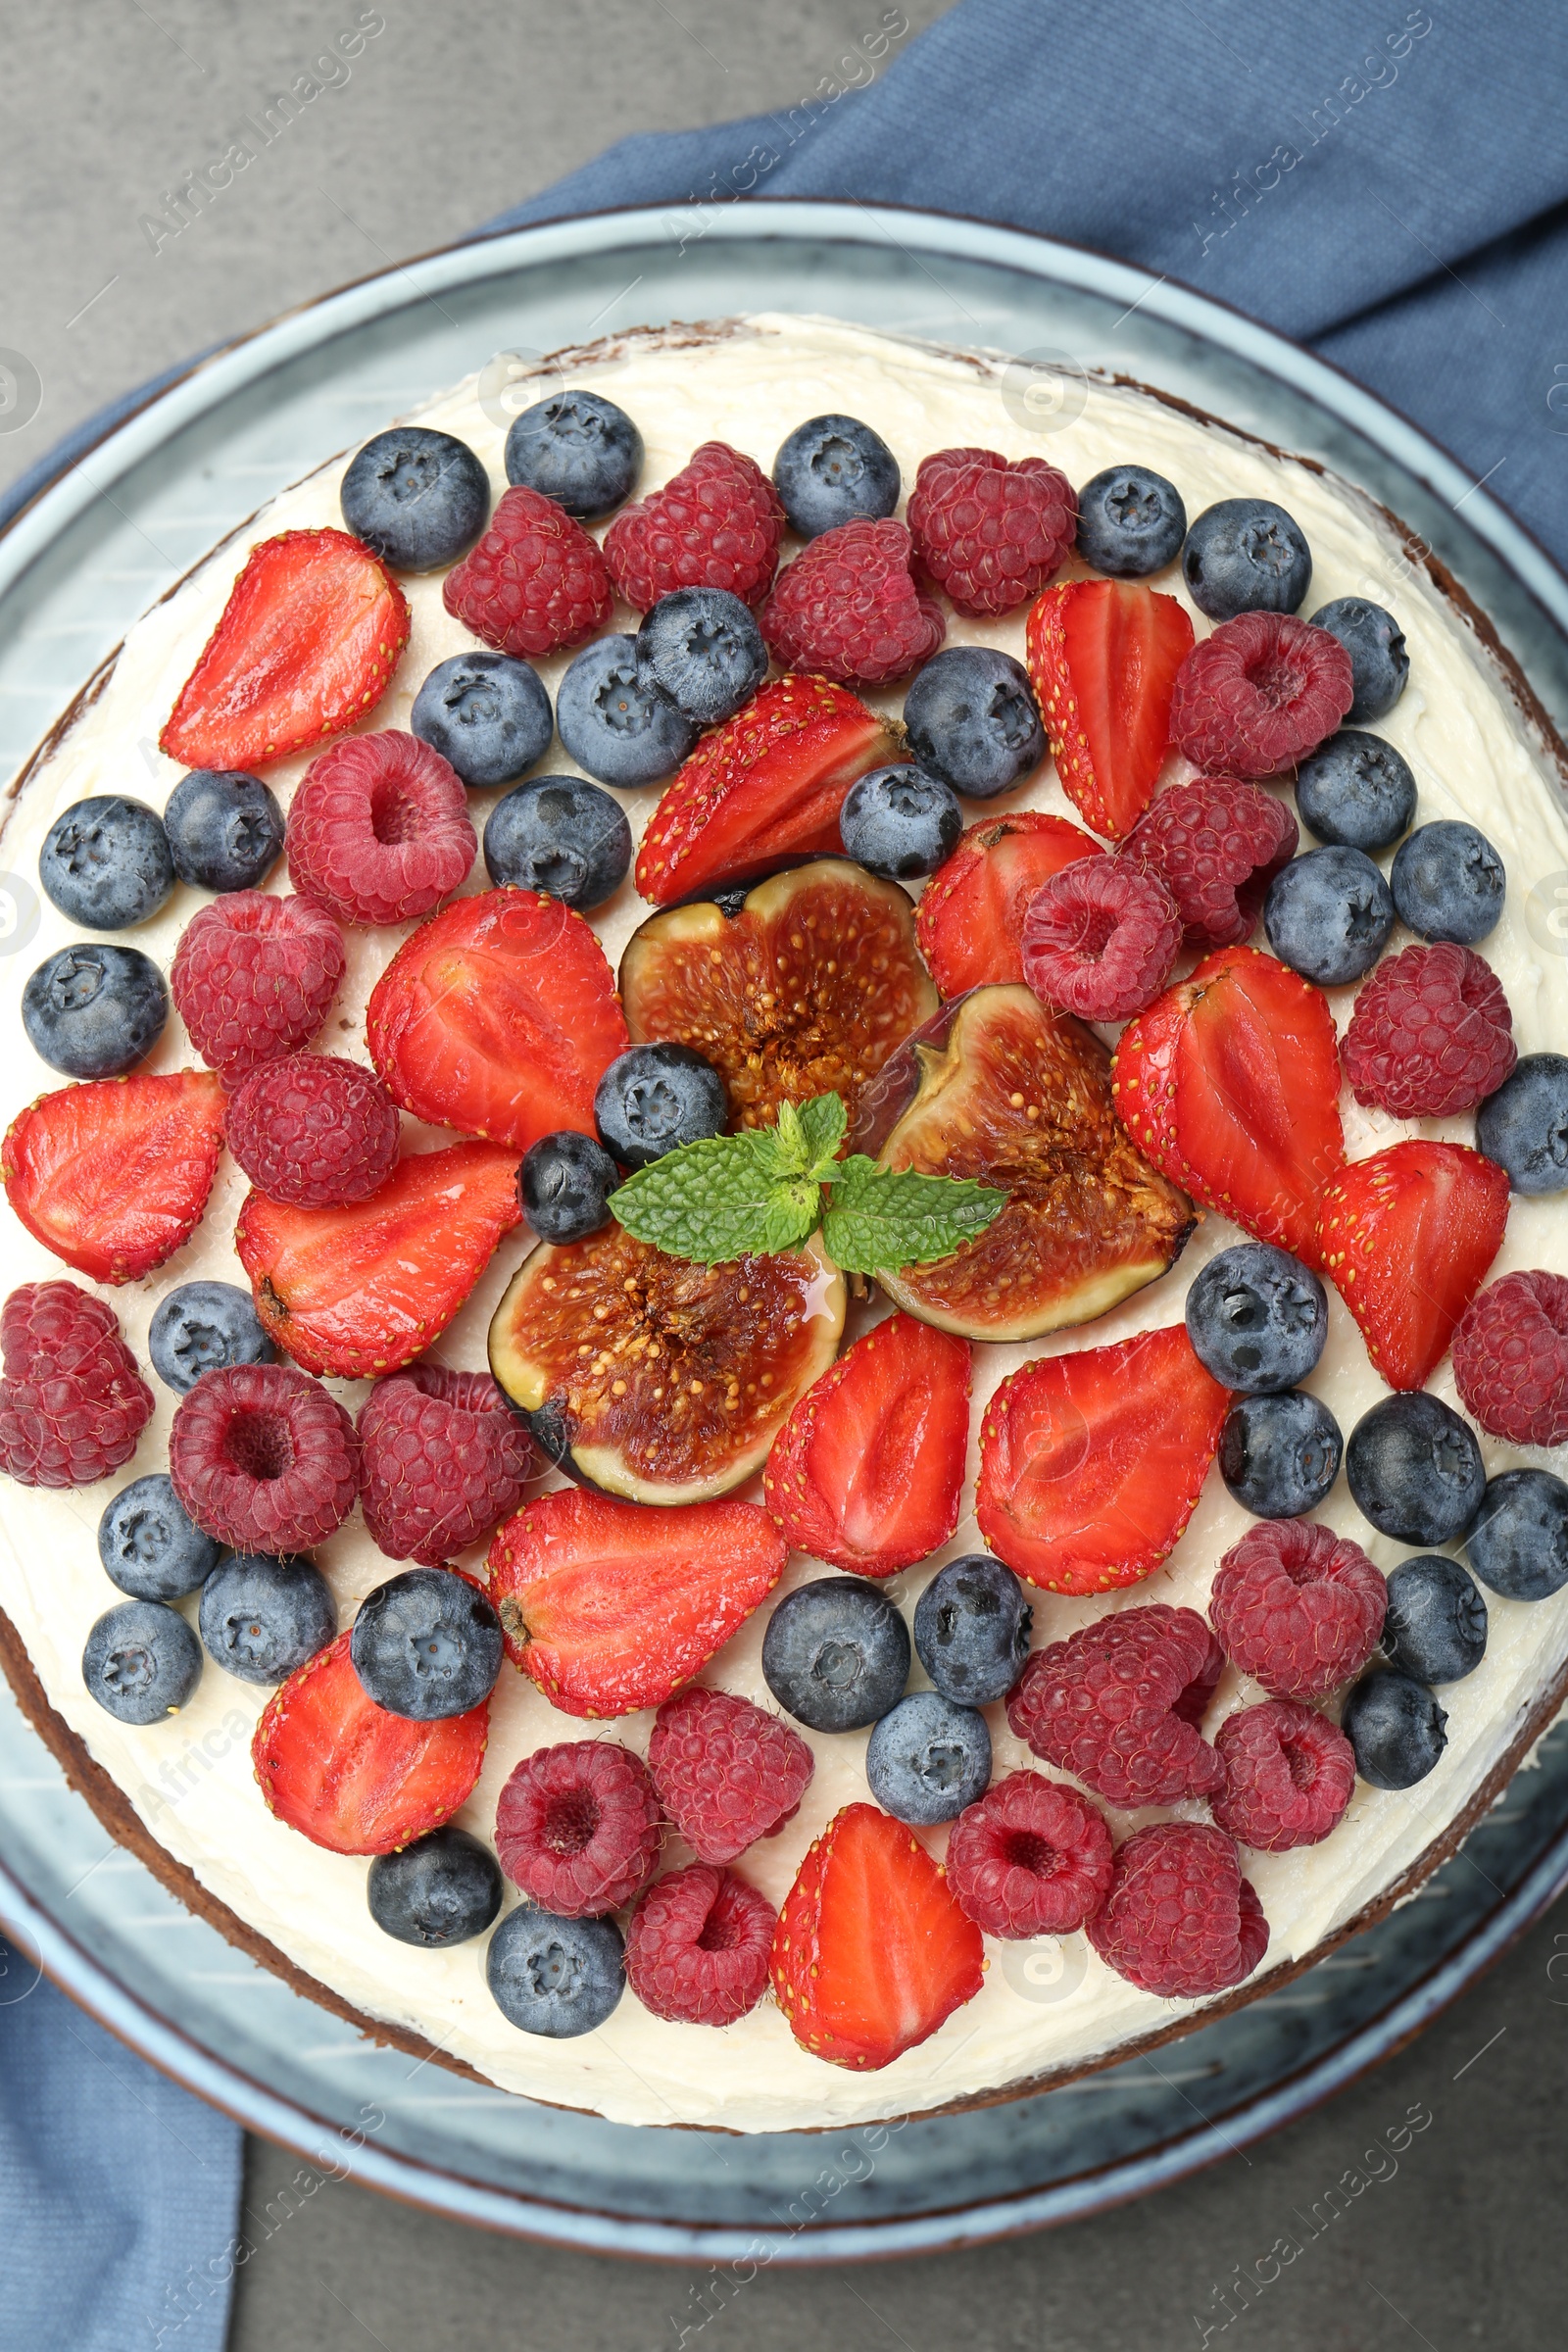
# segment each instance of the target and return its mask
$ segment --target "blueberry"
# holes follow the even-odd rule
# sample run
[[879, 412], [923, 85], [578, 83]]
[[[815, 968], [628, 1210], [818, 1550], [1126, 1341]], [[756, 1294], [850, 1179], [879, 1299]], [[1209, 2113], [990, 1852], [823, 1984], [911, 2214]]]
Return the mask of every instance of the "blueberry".
[[253, 1684], [273, 1685], [281, 1682], [332, 1641], [337, 1631], [337, 1608], [323, 1577], [311, 1560], [301, 1557], [236, 1553], [213, 1571], [203, 1585], [198, 1613], [201, 1641], [216, 1664], [234, 1677]]
[[1446, 1715], [1429, 1689], [1406, 1674], [1389, 1669], [1373, 1669], [1354, 1685], [1345, 1701], [1341, 1727], [1352, 1744], [1358, 1776], [1376, 1789], [1399, 1790], [1417, 1784], [1435, 1768], [1446, 1744]]
[[97, 1538], [100, 1560], [111, 1581], [123, 1592], [142, 1601], [172, 1601], [197, 1589], [222, 1557], [222, 1546], [195, 1526], [181, 1507], [167, 1474], [155, 1473], [138, 1478], [120, 1492], [106, 1507], [99, 1521]]
[[166, 1295], [151, 1320], [147, 1347], [156, 1373], [180, 1396], [189, 1392], [204, 1373], [240, 1364], [270, 1363], [276, 1351], [261, 1325], [250, 1294], [238, 1286], [206, 1279], [183, 1284]]
[[891, 450], [868, 425], [850, 416], [830, 414], [809, 418], [790, 432], [776, 454], [771, 475], [792, 530], [808, 540], [829, 529], [859, 518], [882, 519], [894, 514], [901, 489], [900, 469]]
[[1360, 850], [1341, 845], [1313, 849], [1291, 859], [1272, 879], [1264, 901], [1263, 923], [1271, 947], [1282, 961], [1321, 987], [1344, 985], [1362, 977], [1378, 959], [1395, 924], [1395, 904], [1388, 885], [1374, 862]]
[[1181, 550], [1189, 526], [1185, 507], [1178, 491], [1166, 478], [1140, 465], [1123, 465], [1100, 472], [1078, 492], [1077, 551], [1084, 562], [1102, 574], [1120, 578], [1142, 578], [1168, 565]]
[[1431, 1545], [1449, 1542], [1470, 1524], [1482, 1500], [1487, 1481], [1479, 1446], [1467, 1422], [1439, 1399], [1423, 1392], [1395, 1394], [1365, 1413], [1351, 1431], [1346, 1450], [1346, 1469], [1351, 1494], [1365, 1517], [1380, 1531], [1404, 1543]]
[[86, 929], [116, 931], [144, 922], [159, 910], [174, 890], [175, 870], [163, 821], [145, 803], [121, 795], [95, 795], [75, 803], [53, 821], [39, 855], [39, 879], [46, 895], [62, 913]]
[[1476, 827], [1462, 821], [1438, 820], [1421, 826], [1401, 843], [1393, 862], [1390, 879], [1395, 904], [1403, 922], [1423, 940], [1473, 945], [1491, 933], [1502, 913], [1506, 885], [1505, 867], [1495, 849]]
[[1226, 499], [1204, 510], [1190, 526], [1182, 555], [1183, 578], [1194, 601], [1206, 616], [1220, 622], [1251, 609], [1295, 613], [1305, 596], [1313, 566], [1309, 547], [1298, 525], [1284, 509], [1264, 499]]
[[350, 1643], [351, 1662], [367, 1695], [388, 1711], [409, 1720], [428, 1722], [464, 1714], [483, 1702], [496, 1683], [503, 1654], [502, 1626], [488, 1598], [465, 1578], [440, 1568], [415, 1568], [394, 1577], [366, 1595], [354, 1624]]
[[183, 1616], [164, 1602], [133, 1598], [109, 1609], [91, 1627], [82, 1655], [82, 1676], [87, 1690], [100, 1706], [122, 1723], [145, 1727], [162, 1721], [184, 1704], [197, 1685], [202, 1669], [202, 1648], [196, 1635]]
[[1414, 775], [1400, 753], [1374, 734], [1344, 727], [1308, 757], [1297, 770], [1295, 795], [1302, 824], [1322, 841], [1371, 853], [1390, 847], [1407, 831], [1416, 810], [1417, 791]]
[[1536, 1601], [1552, 1596], [1568, 1583], [1568, 1485], [1543, 1468], [1522, 1468], [1504, 1472], [1487, 1483], [1479, 1512], [1464, 1542], [1468, 1561], [1476, 1576], [1494, 1592], [1517, 1601]]
[[1313, 1272], [1283, 1250], [1261, 1242], [1245, 1242], [1221, 1252], [1201, 1269], [1187, 1293], [1186, 1327], [1196, 1353], [1207, 1371], [1224, 1386], [1247, 1395], [1265, 1395], [1293, 1389], [1312, 1371], [1323, 1352], [1328, 1327], [1327, 1298], [1323, 1284]]
[[728, 1107], [724, 1083], [717, 1070], [692, 1049], [672, 1042], [634, 1046], [612, 1062], [597, 1084], [593, 1107], [602, 1143], [619, 1163], [634, 1170], [645, 1166], [678, 1147], [720, 1134], [727, 1123]]
[[36, 1054], [53, 1068], [79, 1080], [111, 1077], [129, 1071], [152, 1051], [168, 1022], [168, 990], [158, 967], [141, 951], [89, 940], [59, 950], [34, 969], [24, 988], [22, 1004], [24, 1028]]
[[959, 1705], [934, 1690], [909, 1693], [877, 1721], [871, 1733], [866, 1752], [866, 1774], [872, 1796], [888, 1813], [908, 1824], [928, 1826], [953, 1819], [983, 1794], [991, 1777], [992, 1746], [985, 1719], [974, 1707]]
[[1390, 1666], [1420, 1684], [1449, 1683], [1467, 1676], [1479, 1663], [1487, 1646], [1488, 1607], [1474, 1581], [1456, 1561], [1441, 1555], [1425, 1554], [1403, 1561], [1388, 1578], [1388, 1607], [1381, 1642]]
[[875, 768], [859, 778], [842, 804], [839, 832], [846, 855], [874, 873], [893, 879], [911, 879], [932, 873], [952, 854], [962, 830], [962, 813], [951, 786], [914, 765], [901, 764]]
[[510, 2023], [525, 2033], [557, 2038], [572, 2037], [593, 2031], [612, 2015], [624, 1989], [624, 1943], [619, 1929], [611, 1917], [564, 1919], [524, 1900], [504, 1919], [491, 1939], [486, 1962], [486, 1979], [495, 2000]]
[[923, 771], [970, 798], [985, 799], [1001, 793], [1038, 765], [1046, 754], [1045, 731], [1026, 670], [1010, 656], [987, 647], [952, 647], [938, 655], [919, 671], [906, 693], [903, 713], [909, 744]]
[[540, 1138], [525, 1153], [518, 1172], [518, 1195], [523, 1213], [541, 1241], [556, 1245], [570, 1244], [600, 1230], [609, 1219], [608, 1198], [619, 1182], [619, 1173], [612, 1156], [594, 1139], [566, 1129]]
[[343, 477], [339, 502], [346, 526], [379, 558], [398, 569], [424, 573], [451, 565], [478, 541], [490, 513], [490, 485], [484, 465], [467, 445], [448, 433], [409, 424], [378, 433], [358, 452]]
[[590, 391], [575, 390], [554, 393], [517, 415], [508, 430], [504, 466], [510, 485], [530, 487], [581, 520], [591, 520], [612, 511], [631, 494], [641, 467], [645, 448], [639, 429], [628, 415], [611, 400]]
[[557, 723], [562, 742], [579, 765], [604, 782], [624, 787], [651, 783], [671, 774], [698, 741], [699, 727], [650, 683], [639, 677], [634, 637], [613, 633], [593, 642], [574, 658], [558, 688]]
[[258, 888], [280, 855], [284, 844], [284, 816], [275, 796], [263, 780], [242, 771], [196, 771], [185, 774], [166, 805], [164, 824], [175, 873], [181, 882], [222, 893]]
[[629, 869], [632, 854], [631, 832], [624, 810], [602, 787], [573, 776], [551, 774], [514, 788], [493, 808], [483, 833], [485, 865], [493, 882], [533, 889], [581, 910], [596, 907], [616, 892]]
[[1232, 1406], [1223, 1423], [1218, 1457], [1221, 1476], [1233, 1498], [1257, 1518], [1279, 1519], [1304, 1516], [1326, 1496], [1337, 1479], [1343, 1454], [1343, 1440], [1336, 1418], [1321, 1399], [1304, 1391], [1291, 1390], [1280, 1393], [1243, 1396]]
[[1525, 1196], [1548, 1195], [1568, 1190], [1568, 1056], [1544, 1052], [1521, 1058], [1506, 1081], [1481, 1103], [1476, 1116], [1476, 1148], [1506, 1170], [1512, 1191]]
[[765, 677], [769, 657], [755, 615], [739, 597], [716, 588], [693, 587], [676, 590], [659, 599], [645, 614], [635, 637], [639, 680], [665, 696], [686, 717], [704, 726], [720, 722], [736, 712]]
[[1013, 1687], [1027, 1658], [1033, 1611], [1018, 1578], [991, 1553], [963, 1555], [944, 1566], [921, 1592], [913, 1620], [913, 1644], [930, 1680], [945, 1697], [969, 1706], [980, 1706], [1004, 1696]]
[[863, 1728], [887, 1714], [903, 1694], [910, 1667], [910, 1638], [902, 1616], [882, 1591], [859, 1577], [844, 1576], [817, 1580], [800, 1587], [783, 1598], [772, 1612], [762, 1642], [761, 1661], [764, 1680], [777, 1702], [809, 1729], [839, 1733]]
[[545, 755], [555, 727], [548, 692], [530, 662], [495, 651], [477, 650], [449, 658], [429, 672], [416, 696], [410, 721], [411, 731], [444, 758], [468, 789], [488, 789], [514, 781]]
[[370, 1863], [367, 1881], [367, 1899], [372, 1919], [383, 1932], [401, 1942], [424, 1948], [443, 1948], [477, 1936], [494, 1922], [502, 1903], [503, 1882], [499, 1863], [487, 1847], [466, 1832], [448, 1824], [394, 1851], [377, 1855]]
[[1335, 637], [1351, 659], [1353, 699], [1347, 716], [1352, 727], [1382, 716], [1398, 701], [1406, 685], [1410, 665], [1403, 635], [1389, 611], [1363, 598], [1352, 596], [1332, 601], [1310, 615], [1310, 622]]

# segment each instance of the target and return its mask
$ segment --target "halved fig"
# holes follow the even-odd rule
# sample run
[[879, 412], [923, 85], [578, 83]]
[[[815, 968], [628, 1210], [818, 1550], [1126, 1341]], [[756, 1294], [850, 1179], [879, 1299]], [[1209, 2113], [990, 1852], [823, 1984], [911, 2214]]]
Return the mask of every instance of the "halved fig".
[[686, 1504], [721, 1495], [758, 1472], [795, 1402], [834, 1360], [846, 1316], [845, 1281], [812, 1241], [802, 1250], [709, 1266], [672, 1257], [637, 1240], [612, 1222], [580, 1243], [535, 1249], [514, 1277], [489, 1326], [490, 1368], [551, 1459], [583, 1485], [644, 1504]]
[[[946, 1259], [877, 1276], [889, 1296], [917, 1318], [976, 1340], [1020, 1341], [1096, 1318], [1169, 1269], [1197, 1221], [1192, 1201], [1144, 1158], [1114, 1115], [1107, 1049], [1078, 1020], [1050, 1011], [1022, 985], [977, 988], [953, 1007], [947, 1036], [910, 1047], [912, 1097], [880, 1148], [883, 1165], [937, 1175], [973, 1178], [1007, 1191], [1008, 1204], [984, 1232]], [[885, 1091], [896, 1093], [903, 1058], [886, 1076]]]
[[819, 858], [761, 882], [732, 915], [716, 903], [689, 904], [653, 916], [632, 938], [621, 960], [618, 987], [631, 1041], [681, 1043], [704, 1054], [724, 1076], [736, 1128], [772, 1124], [781, 1102], [800, 1103], [829, 1091], [843, 1096], [853, 1123], [860, 1092], [906, 1036], [935, 1013], [940, 1000], [916, 948], [913, 905], [902, 889], [842, 858]]

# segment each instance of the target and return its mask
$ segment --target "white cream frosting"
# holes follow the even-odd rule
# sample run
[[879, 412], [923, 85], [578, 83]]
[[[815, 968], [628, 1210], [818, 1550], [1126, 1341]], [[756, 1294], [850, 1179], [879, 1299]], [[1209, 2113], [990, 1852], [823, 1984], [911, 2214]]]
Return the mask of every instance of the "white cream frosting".
[[[168, 1727], [123, 1728], [86, 1697], [78, 1663], [89, 1625], [118, 1598], [95, 1553], [97, 1516], [116, 1488], [164, 1465], [174, 1397], [150, 1374], [159, 1404], [132, 1462], [103, 1487], [68, 1494], [7, 1488], [0, 1602], [20, 1629], [51, 1700], [171, 1854], [299, 1967], [369, 2015], [417, 2032], [506, 2088], [633, 2123], [687, 2123], [749, 2131], [832, 2126], [920, 2110], [1091, 2060], [1202, 2011], [1137, 1992], [1074, 1937], [1027, 1978], [1017, 1948], [990, 1942], [986, 1986], [927, 2042], [872, 2077], [847, 2073], [804, 2054], [770, 1999], [724, 2032], [657, 2021], [628, 1992], [604, 2028], [561, 2044], [519, 2034], [501, 2017], [484, 1984], [484, 1939], [445, 1952], [415, 1951], [381, 1935], [365, 1907], [365, 1862], [324, 1853], [270, 1816], [250, 1773], [249, 1733], [268, 1694], [208, 1665], [191, 1702]], [[1486, 830], [1509, 868], [1508, 906], [1483, 951], [1507, 989], [1520, 1052], [1561, 1047], [1568, 1034], [1568, 959], [1539, 950], [1523, 915], [1531, 885], [1568, 864], [1568, 831], [1555, 771], [1481, 642], [1361, 493], [1130, 388], [1091, 383], [1082, 415], [1042, 435], [1003, 399], [1000, 362], [968, 360], [829, 321], [762, 316], [695, 348], [659, 335], [629, 339], [569, 372], [622, 404], [646, 436], [643, 493], [668, 479], [703, 440], [722, 438], [764, 465], [803, 416], [837, 410], [864, 416], [895, 449], [907, 487], [927, 451], [962, 444], [1050, 459], [1080, 484], [1110, 462], [1140, 460], [1175, 480], [1192, 515], [1223, 496], [1277, 497], [1303, 526], [1315, 559], [1308, 608], [1354, 591], [1393, 608], [1409, 644], [1410, 684], [1379, 729], [1413, 764], [1423, 818], [1466, 816]], [[1402, 1876], [1472, 1798], [1568, 1658], [1568, 1592], [1533, 1607], [1489, 1595], [1491, 1638], [1482, 1667], [1446, 1692], [1449, 1744], [1434, 1774], [1404, 1794], [1356, 1788], [1348, 1816], [1323, 1845], [1283, 1856], [1243, 1855], [1270, 1921], [1267, 1968], [1307, 1954]], [[337, 523], [342, 456], [274, 500], [133, 628], [104, 689], [30, 781], [6, 827], [5, 862], [28, 874], [53, 817], [89, 792], [126, 791], [162, 807], [181, 771], [151, 748], [254, 543], [284, 529]], [[1157, 1574], [1105, 1603], [1036, 1595], [1035, 1642], [1057, 1639], [1110, 1607], [1163, 1600], [1202, 1608], [1217, 1559], [1250, 1523], [1213, 1472], [1185, 1536]], [[459, 1821], [487, 1836], [507, 1774], [536, 1744], [600, 1736], [645, 1750], [651, 1715], [591, 1727], [557, 1712], [508, 1665], [495, 1695], [487, 1765]], [[1209, 1215], [1173, 1272], [1093, 1326], [1020, 1348], [976, 1348], [970, 1479], [985, 1397], [1027, 1357], [1103, 1344], [1179, 1318], [1187, 1283], [1237, 1232]], [[743, 1857], [742, 1872], [779, 1904], [811, 1838], [840, 1805], [865, 1796], [863, 1734], [813, 1740], [816, 1774], [796, 1821]], [[243, 1283], [231, 1236], [245, 1182], [227, 1158], [191, 1244], [147, 1282], [108, 1293], [141, 1360], [153, 1308], [172, 1285], [205, 1275]], [[442, 609], [440, 577], [406, 580], [414, 630], [392, 688], [367, 724], [407, 728], [414, 693], [433, 664], [473, 642]], [[1346, 1430], [1386, 1392], [1337, 1298], [1328, 1347], [1311, 1382]], [[317, 1045], [362, 1055], [365, 999], [406, 932], [351, 933], [347, 981]], [[1568, 1268], [1568, 1199], [1514, 1200], [1496, 1268]], [[513, 1234], [433, 1353], [458, 1367], [482, 1366], [486, 1321], [528, 1242]], [[318, 1554], [347, 1625], [365, 1594], [392, 1572], [356, 1515]], [[3, 967], [9, 1114], [63, 1080], [30, 1054], [17, 1009], [31, 954]], [[505, 416], [486, 416], [471, 380], [419, 413], [471, 444], [502, 491]], [[704, 1677], [770, 1705], [759, 1663], [765, 1607], [714, 1660]], [[1468, 1119], [1402, 1125], [1343, 1102], [1352, 1158], [1413, 1131], [1471, 1141]], [[13, 1218], [5, 1219], [0, 1292], [64, 1270]], [[157, 919], [125, 937], [167, 966], [201, 895], [180, 887]], [[1362, 1543], [1385, 1571], [1404, 1552], [1359, 1518], [1342, 1479], [1317, 1516]], [[646, 910], [629, 883], [593, 919], [612, 963]], [[1024, 613], [992, 623], [950, 617], [949, 639], [1023, 651]], [[1001, 803], [1072, 814], [1050, 762]], [[1034, 1760], [991, 1708], [997, 1775]], [[174, 1016], [149, 1067], [172, 1071], [196, 1059]], [[1261, 1693], [1228, 1670], [1205, 1728]], [[74, 928], [46, 903], [36, 957], [66, 943]], [[297, 757], [269, 772], [284, 804], [307, 763]], [[931, 1566], [980, 1543], [971, 1514]], [[659, 795], [621, 795], [638, 833]], [[1484, 1439], [1490, 1472], [1527, 1457]], [[892, 1588], [910, 1612], [929, 1568]], [[407, 1121], [406, 1146], [451, 1140]], [[783, 1590], [821, 1571], [795, 1558]], [[1446, 1362], [1430, 1386], [1455, 1402]], [[480, 828], [497, 794], [471, 795]], [[329, 1383], [353, 1408], [365, 1385]], [[553, 695], [565, 663], [539, 664]], [[542, 767], [572, 769], [558, 745]], [[1174, 568], [1154, 584], [1182, 596]], [[1112, 1816], [1118, 1836], [1146, 1817]]]

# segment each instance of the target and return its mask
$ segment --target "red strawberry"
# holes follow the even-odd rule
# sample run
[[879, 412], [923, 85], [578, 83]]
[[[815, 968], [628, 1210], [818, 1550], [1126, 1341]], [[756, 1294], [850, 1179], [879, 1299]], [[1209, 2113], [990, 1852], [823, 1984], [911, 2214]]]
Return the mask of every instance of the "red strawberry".
[[776, 1997], [802, 2048], [830, 2063], [856, 2070], [877, 2070], [928, 2038], [982, 1986], [984, 1962], [982, 1934], [958, 1907], [942, 1872], [907, 1828], [864, 1801], [843, 1807], [808, 1850], [781, 1911], [773, 1944], [770, 1974]]
[[656, 1508], [567, 1487], [527, 1503], [496, 1533], [488, 1558], [489, 1587], [504, 1628], [509, 1655], [563, 1712], [594, 1720], [657, 1706], [692, 1678], [778, 1583], [788, 1548], [760, 1506], [730, 1499]]
[[382, 699], [409, 637], [408, 602], [384, 565], [357, 539], [336, 528], [286, 532], [255, 547], [159, 738], [162, 750], [190, 770], [242, 770], [317, 746], [363, 718]]
[[1027, 1363], [997, 1389], [984, 1414], [976, 1517], [987, 1544], [1014, 1571], [1047, 1590], [1081, 1594], [1120, 1588], [1144, 1579], [1166, 1558], [1188, 1524], [1218, 1443], [1231, 1396], [1202, 1367], [1181, 1323], [1111, 1345]]
[[308, 1371], [360, 1379], [396, 1371], [429, 1347], [462, 1305], [491, 1258], [500, 1238], [520, 1220], [514, 1150], [490, 1144], [468, 1144], [405, 1157], [375, 1194], [347, 1207], [317, 1209], [289, 1208], [253, 1190], [242, 1206], [235, 1234], [236, 1250], [251, 1280], [260, 1321], [277, 1346]]
[[1112, 1091], [1119, 1119], [1145, 1155], [1171, 1181], [1185, 1187], [1189, 1180], [1175, 1137], [1175, 1054], [1190, 1009], [1181, 985], [1165, 991], [1149, 1009], [1127, 1023], [1120, 1036], [1112, 1059]]
[[1411, 1138], [1348, 1167], [1324, 1192], [1320, 1202], [1317, 1260], [1337, 1286], [1362, 1332], [1372, 1361], [1392, 1389], [1419, 1390], [1447, 1351], [1456, 1324], [1477, 1294], [1503, 1240], [1510, 1191], [1505, 1171], [1473, 1149]]
[[251, 1749], [256, 1778], [273, 1814], [314, 1842], [335, 1853], [361, 1855], [393, 1851], [446, 1822], [468, 1797], [478, 1778], [488, 1736], [488, 1700], [464, 1715], [422, 1723], [392, 1714], [374, 1703], [364, 1690], [349, 1657], [351, 1634], [346, 1631], [295, 1672], [273, 1694], [260, 1717]]
[[773, 1445], [764, 1478], [767, 1508], [792, 1546], [840, 1568], [881, 1578], [927, 1557], [955, 1532], [967, 1447], [971, 1354], [968, 1343], [896, 1312], [849, 1348], [797, 1404]]
[[73, 1085], [42, 1097], [15, 1119], [0, 1148], [0, 1170], [11, 1205], [31, 1234], [65, 1262], [97, 1282], [119, 1284], [143, 1278], [185, 1244], [205, 1210], [223, 1139], [224, 1098], [219, 1078], [193, 1069], [173, 1075], [143, 1075]]
[[736, 715], [705, 737], [664, 791], [644, 834], [636, 865], [636, 888], [653, 903], [663, 906], [733, 878], [760, 876], [799, 858], [842, 854], [838, 813], [850, 788], [862, 774], [902, 757], [888, 724], [848, 690], [820, 678], [789, 675], [764, 686]]
[[1079, 858], [1101, 854], [1101, 845], [1063, 818], [1022, 809], [970, 826], [928, 884], [919, 901], [915, 927], [921, 952], [944, 999], [956, 998], [974, 986], [1023, 982], [1020, 938], [1023, 916], [1035, 892], [1052, 876]]
[[395, 1100], [419, 1119], [526, 1150], [544, 1135], [565, 1128], [594, 1135], [593, 1097], [599, 1076], [629, 1042], [610, 965], [588, 922], [557, 900], [525, 890], [502, 889], [461, 899], [423, 924], [407, 940], [374, 987], [367, 1010], [367, 1040], [371, 1058]]
[[1045, 589], [1029, 613], [1026, 662], [1046, 722], [1063, 788], [1096, 831], [1117, 840], [1128, 834], [1148, 806], [1168, 748], [1171, 700], [1177, 671], [1195, 642], [1192, 620], [1176, 599], [1136, 582], [1103, 579], [1063, 584]]

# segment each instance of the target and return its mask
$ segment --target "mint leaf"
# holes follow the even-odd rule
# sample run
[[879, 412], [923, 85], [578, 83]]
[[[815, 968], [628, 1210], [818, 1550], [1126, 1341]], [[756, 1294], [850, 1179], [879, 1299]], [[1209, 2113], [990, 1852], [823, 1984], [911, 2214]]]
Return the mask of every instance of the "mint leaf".
[[832, 1181], [837, 1173], [836, 1154], [843, 1141], [847, 1126], [847, 1109], [838, 1094], [827, 1094], [808, 1101], [796, 1115], [805, 1150], [803, 1170], [819, 1181]]
[[957, 1180], [884, 1169], [861, 1153], [847, 1159], [828, 1199], [822, 1231], [827, 1254], [843, 1271], [869, 1273], [941, 1259], [986, 1229], [1005, 1204], [1006, 1193], [967, 1180]]
[[814, 1184], [780, 1182], [768, 1162], [772, 1131], [750, 1131], [737, 1136], [709, 1139], [678, 1148], [630, 1177], [611, 1195], [609, 1206], [615, 1220], [636, 1238], [676, 1256], [703, 1263], [729, 1262], [739, 1257], [797, 1247], [816, 1225], [820, 1193]]
[[778, 1175], [785, 1178], [805, 1175], [813, 1157], [797, 1107], [788, 1102], [780, 1103], [772, 1136]]

